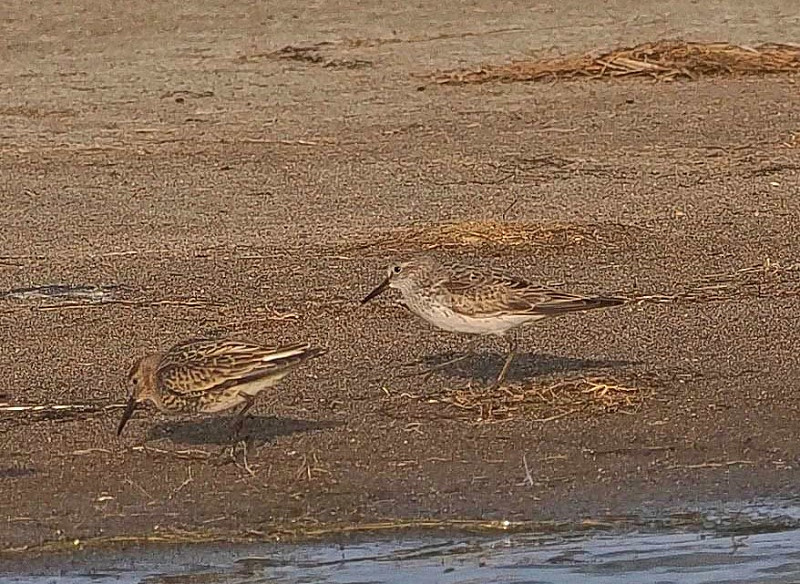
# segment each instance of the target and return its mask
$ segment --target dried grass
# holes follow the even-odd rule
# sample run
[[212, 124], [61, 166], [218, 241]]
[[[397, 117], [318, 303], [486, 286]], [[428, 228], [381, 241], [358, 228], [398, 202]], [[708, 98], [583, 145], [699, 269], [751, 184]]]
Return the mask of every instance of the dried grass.
[[635, 384], [610, 377], [578, 377], [544, 385], [513, 385], [490, 389], [483, 388], [443, 389], [437, 395], [409, 396], [428, 404], [443, 404], [457, 416], [477, 423], [487, 423], [511, 420], [521, 417], [543, 423], [574, 415], [588, 415], [593, 416], [611, 413], [633, 413], [653, 390], [640, 382]]
[[533, 223], [490, 221], [467, 221], [463, 222], [436, 223], [397, 228], [384, 235], [356, 245], [345, 251], [377, 250], [386, 251], [425, 251], [462, 248], [476, 248], [486, 246], [511, 247], [538, 247], [561, 248], [587, 243], [613, 246], [612, 240], [617, 239], [625, 230], [625, 226], [613, 224], [607, 225], [552, 222], [548, 223]]
[[645, 77], [665, 81], [680, 79], [696, 80], [705, 76], [737, 76], [800, 72], [800, 45], [768, 43], [753, 47], [723, 43], [702, 43], [660, 40], [635, 46], [616, 49], [600, 54], [589, 54], [519, 61], [498, 65], [487, 65], [475, 70], [459, 69], [434, 73], [431, 80], [440, 84], [466, 84], [491, 82], [550, 81], [577, 79], [602, 79], [628, 77]]
[[787, 297], [800, 295], [800, 263], [786, 265], [766, 259], [763, 263], [740, 269], [730, 273], [718, 273], [704, 275], [695, 282], [687, 285], [683, 289], [671, 294], [653, 294], [633, 296], [628, 299], [632, 302], [643, 303], [700, 302], [720, 301], [743, 297], [759, 298], [770, 297]]

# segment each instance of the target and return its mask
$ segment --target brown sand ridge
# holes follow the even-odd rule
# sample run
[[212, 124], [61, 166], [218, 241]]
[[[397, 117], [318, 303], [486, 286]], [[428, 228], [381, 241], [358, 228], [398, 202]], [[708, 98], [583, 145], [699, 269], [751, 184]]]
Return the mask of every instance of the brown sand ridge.
[[561, 248], [588, 242], [595, 245], [614, 245], [614, 238], [625, 237], [626, 230], [635, 230], [634, 226], [614, 225], [598, 225], [554, 222], [544, 223], [527, 223], [503, 221], [465, 221], [417, 225], [396, 228], [381, 236], [371, 236], [364, 242], [346, 247], [344, 251], [379, 251], [384, 254], [388, 252], [428, 252], [439, 250], [466, 248], [476, 249], [489, 247], [508, 248]]

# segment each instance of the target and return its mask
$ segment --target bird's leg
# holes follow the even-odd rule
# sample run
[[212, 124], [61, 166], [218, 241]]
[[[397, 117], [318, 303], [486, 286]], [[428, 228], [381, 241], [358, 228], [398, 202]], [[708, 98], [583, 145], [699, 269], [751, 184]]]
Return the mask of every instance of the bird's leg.
[[236, 450], [239, 443], [242, 442], [239, 438], [244, 423], [245, 415], [255, 402], [255, 398], [246, 394], [241, 394], [245, 401], [243, 406], [234, 417], [231, 437], [232, 437], [231, 443], [224, 445], [218, 454], [219, 458], [217, 462], [218, 465], [236, 463]]
[[235, 421], [233, 429], [233, 435], [235, 441], [238, 438], [244, 424], [245, 416], [254, 404], [255, 400], [255, 397], [242, 393], [241, 395], [245, 401], [244, 405], [237, 415]]
[[472, 355], [476, 343], [479, 340], [476, 338], [469, 342], [466, 347], [464, 354], [458, 357], [420, 371], [400, 375], [399, 377], [403, 378], [424, 375], [426, 381], [437, 371], [464, 360]]
[[502, 385], [505, 379], [511, 364], [515, 356], [516, 348], [516, 340], [511, 336], [505, 338], [508, 349], [505, 361], [501, 370], [495, 382], [490, 387], [490, 389], [494, 389]]

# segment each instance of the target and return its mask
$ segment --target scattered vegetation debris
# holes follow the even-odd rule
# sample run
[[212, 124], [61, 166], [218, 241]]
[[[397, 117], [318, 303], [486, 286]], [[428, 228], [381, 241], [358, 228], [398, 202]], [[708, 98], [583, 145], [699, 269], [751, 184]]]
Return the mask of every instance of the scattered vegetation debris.
[[486, 65], [476, 69], [460, 69], [438, 72], [432, 75], [432, 80], [439, 84], [471, 84], [491, 82], [528, 82], [579, 79], [639, 78], [643, 77], [666, 81], [679, 79], [694, 80], [707, 76], [733, 76], [793, 73], [800, 71], [800, 45], [767, 43], [752, 47], [721, 42], [713, 43], [686, 42], [678, 40], [660, 40], [635, 46], [615, 49], [599, 54], [593, 53], [517, 61], [499, 65]]
[[628, 300], [638, 303], [702, 302], [721, 301], [742, 297], [762, 298], [767, 297], [787, 297], [800, 295], [800, 263], [784, 264], [767, 259], [762, 263], [737, 270], [733, 272], [708, 274], [672, 293], [632, 295]]
[[307, 46], [297, 46], [289, 45], [276, 50], [265, 53], [241, 56], [238, 60], [241, 62], [249, 62], [256, 61], [262, 58], [297, 61], [298, 62], [320, 65], [325, 68], [338, 69], [354, 69], [372, 66], [372, 62], [368, 60], [355, 58], [332, 58], [324, 56], [321, 52], [320, 47], [324, 45], [322, 44]]
[[402, 394], [425, 403], [444, 405], [459, 417], [471, 422], [486, 423], [505, 421], [521, 417], [544, 423], [574, 415], [593, 416], [611, 413], [634, 413], [645, 399], [653, 393], [652, 383], [625, 381], [616, 378], [596, 376], [565, 379], [547, 384], [513, 384], [490, 389], [481, 386], [458, 389], [443, 388], [435, 394], [427, 393], [419, 395]]

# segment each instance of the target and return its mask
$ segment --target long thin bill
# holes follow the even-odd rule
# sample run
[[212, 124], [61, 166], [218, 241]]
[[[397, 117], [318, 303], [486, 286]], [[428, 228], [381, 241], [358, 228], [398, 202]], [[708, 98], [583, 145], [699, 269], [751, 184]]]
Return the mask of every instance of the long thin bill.
[[364, 298], [361, 302], [362, 305], [374, 298], [380, 294], [388, 288], [389, 284], [389, 279], [387, 278], [382, 282]]
[[124, 427], [128, 421], [131, 417], [136, 407], [137, 403], [135, 398], [131, 396], [128, 401], [124, 413], [117, 430], [117, 436], [121, 435]]

